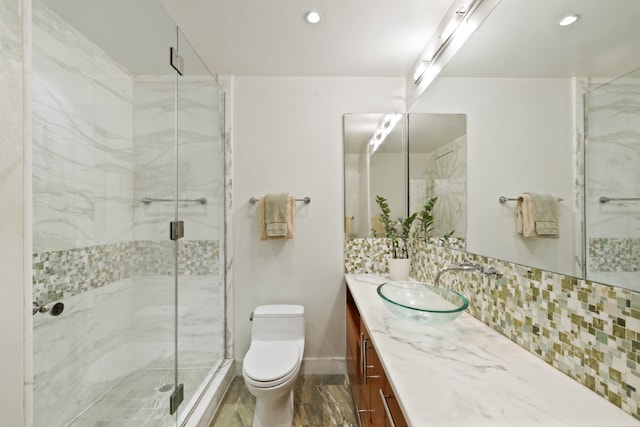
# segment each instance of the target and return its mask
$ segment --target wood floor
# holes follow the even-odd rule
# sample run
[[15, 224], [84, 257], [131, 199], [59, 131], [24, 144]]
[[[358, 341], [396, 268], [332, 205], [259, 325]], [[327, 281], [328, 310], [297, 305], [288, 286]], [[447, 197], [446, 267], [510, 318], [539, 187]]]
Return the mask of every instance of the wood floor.
[[[331, 427], [335, 426], [356, 427], [357, 425], [352, 398], [346, 375], [300, 375], [294, 390], [294, 427]], [[255, 403], [255, 399], [246, 388], [243, 377], [235, 377], [225, 397], [217, 414], [210, 427], [251, 427], [253, 418], [253, 410]]]

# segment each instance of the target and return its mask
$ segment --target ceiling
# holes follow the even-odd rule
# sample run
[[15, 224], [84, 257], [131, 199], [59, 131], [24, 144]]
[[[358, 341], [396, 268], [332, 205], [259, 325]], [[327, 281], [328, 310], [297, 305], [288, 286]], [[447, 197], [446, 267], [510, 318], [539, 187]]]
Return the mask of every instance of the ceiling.
[[[384, 0], [162, 0], [211, 70], [217, 74], [272, 76], [385, 76], [404, 77], [417, 58], [451, 4], [451, 0], [403, 0], [398, 2]], [[321, 23], [313, 25], [306, 23], [303, 18], [306, 12], [314, 9], [322, 15]]]
[[[389, 0], [278, 0], [42, 0], [134, 74], [156, 74], [161, 71], [171, 72], [167, 65], [167, 46], [176, 44], [173, 20], [177, 22], [211, 73], [245, 76], [354, 76], [403, 77], [411, 74], [411, 68], [454, 0], [402, 0], [391, 5]], [[441, 76], [470, 77], [529, 77], [618, 76], [640, 66], [640, 0], [501, 0], [485, 21], [442, 71]], [[556, 23], [566, 13], [578, 13], [582, 18], [573, 26], [562, 28]], [[309, 10], [319, 10], [323, 18], [319, 24], [310, 25], [302, 17]], [[181, 40], [180, 51], [189, 56], [189, 49]]]
[[[405, 0], [391, 4], [388, 0], [372, 0], [365, 2], [354, 0], [190, 0], [162, 0], [211, 70], [218, 74], [276, 76], [407, 76], [416, 60], [453, 0]], [[640, 60], [627, 52], [638, 52], [640, 47], [640, 0], [502, 0], [483, 24], [443, 71], [444, 76], [503, 77], [539, 77], [616, 76], [640, 66]], [[569, 13], [577, 13], [582, 17], [575, 25], [565, 28], [556, 25], [560, 18]], [[303, 19], [303, 14], [312, 9], [320, 12], [324, 18], [319, 24], [309, 25]]]
[[[640, 67], [640, 0], [502, 0], [485, 21], [448, 64], [440, 75], [455, 77], [501, 77], [534, 78], [600, 77], [616, 77]], [[568, 14], [578, 14], [581, 18], [573, 25], [564, 28], [558, 25], [560, 18]]]

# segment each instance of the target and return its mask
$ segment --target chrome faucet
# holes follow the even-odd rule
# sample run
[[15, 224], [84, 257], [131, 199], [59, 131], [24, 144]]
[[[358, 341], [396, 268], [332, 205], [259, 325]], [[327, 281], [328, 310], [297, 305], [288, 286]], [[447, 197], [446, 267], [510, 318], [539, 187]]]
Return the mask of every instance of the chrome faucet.
[[493, 267], [489, 267], [485, 273], [482, 265], [478, 264], [465, 263], [461, 263], [455, 266], [445, 267], [438, 270], [434, 279], [434, 285], [439, 287], [439, 281], [441, 276], [447, 272], [458, 271], [477, 271], [483, 276], [489, 275], [493, 276], [497, 275], [497, 270]]

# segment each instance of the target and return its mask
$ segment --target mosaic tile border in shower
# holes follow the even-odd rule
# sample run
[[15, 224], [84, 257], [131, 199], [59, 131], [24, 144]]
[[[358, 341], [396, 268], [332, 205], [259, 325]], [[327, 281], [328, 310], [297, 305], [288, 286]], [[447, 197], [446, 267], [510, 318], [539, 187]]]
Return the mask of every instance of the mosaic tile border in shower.
[[[219, 259], [219, 242], [211, 240], [180, 240], [179, 245], [179, 259], [183, 262], [179, 263], [179, 275], [201, 275], [218, 274], [219, 268], [217, 260]], [[134, 241], [136, 273], [168, 275], [173, 274], [173, 257], [174, 241]]]
[[[33, 300], [44, 303], [83, 293], [135, 275], [146, 274], [173, 275], [173, 241], [129, 241], [110, 244], [64, 250], [43, 252], [33, 254]], [[219, 271], [219, 242], [210, 240], [186, 240], [180, 242], [180, 254], [179, 275], [217, 275]]]
[[[640, 418], [640, 294], [621, 288], [615, 288], [589, 281], [450, 249], [440, 246], [414, 241], [412, 245], [412, 277], [424, 281], [432, 281], [438, 268], [464, 261], [495, 267], [501, 273], [498, 278], [480, 277], [475, 273], [462, 273], [446, 275], [442, 277], [442, 284], [469, 296], [469, 313], [540, 358], [636, 418]], [[367, 257], [366, 251], [370, 242], [353, 240], [345, 244], [345, 259], [353, 257], [353, 250], [363, 258]], [[364, 273], [365, 271], [351, 268], [349, 273]]]
[[589, 270], [603, 272], [627, 272], [640, 271], [640, 238], [593, 238], [589, 240], [589, 246], [588, 250], [589, 256]]

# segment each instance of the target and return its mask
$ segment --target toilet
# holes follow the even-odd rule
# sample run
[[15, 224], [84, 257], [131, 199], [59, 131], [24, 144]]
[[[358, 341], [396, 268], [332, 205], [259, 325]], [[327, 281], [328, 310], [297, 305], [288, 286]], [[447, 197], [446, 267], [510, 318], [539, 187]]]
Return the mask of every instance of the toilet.
[[291, 427], [293, 419], [293, 388], [301, 368], [305, 340], [304, 307], [300, 305], [263, 305], [255, 308], [252, 314], [251, 345], [243, 360], [243, 377], [248, 390], [256, 399], [253, 427]]

